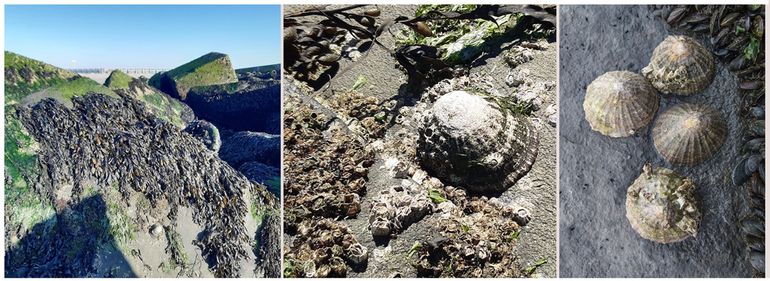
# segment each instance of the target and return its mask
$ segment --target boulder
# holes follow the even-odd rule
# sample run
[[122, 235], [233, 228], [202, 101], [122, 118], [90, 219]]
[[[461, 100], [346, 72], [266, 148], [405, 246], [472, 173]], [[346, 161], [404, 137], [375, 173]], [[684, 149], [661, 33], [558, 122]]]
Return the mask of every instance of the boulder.
[[191, 122], [195, 119], [195, 115], [190, 107], [185, 104], [150, 86], [147, 81], [140, 78], [135, 78], [128, 75], [119, 70], [113, 70], [103, 85], [115, 91], [123, 91], [128, 95], [140, 101], [145, 104], [151, 112], [161, 119], [171, 123], [181, 129], [184, 129]]
[[238, 78], [232, 66], [229, 56], [221, 53], [211, 52], [185, 64], [166, 72], [154, 75], [149, 81], [151, 85], [182, 100], [187, 99], [187, 94], [193, 87], [218, 85], [234, 83], [238, 82]]
[[217, 127], [209, 122], [202, 120], [194, 120], [183, 130], [190, 134], [203, 143], [206, 147], [208, 149], [215, 152], [219, 151], [221, 144], [220, 135]]
[[253, 161], [245, 163], [238, 168], [239, 171], [250, 180], [265, 185], [269, 191], [279, 197], [280, 195], [280, 169], [276, 167], [266, 165], [256, 161]]
[[188, 92], [186, 102], [199, 118], [208, 120], [220, 127], [238, 131], [257, 131], [275, 134], [280, 133], [281, 95], [281, 81], [272, 78], [264, 79], [265, 74], [259, 70], [239, 71], [239, 80], [237, 84], [228, 84], [193, 88]]
[[233, 167], [239, 167], [245, 163], [255, 161], [268, 165], [276, 167], [280, 167], [281, 143], [280, 136], [257, 132], [242, 131], [234, 134], [223, 141], [219, 154], [220, 158], [227, 162]]
[[105, 81], [103, 85], [111, 89], [129, 89], [129, 85], [134, 79], [134, 78], [123, 72], [119, 70], [113, 70]]

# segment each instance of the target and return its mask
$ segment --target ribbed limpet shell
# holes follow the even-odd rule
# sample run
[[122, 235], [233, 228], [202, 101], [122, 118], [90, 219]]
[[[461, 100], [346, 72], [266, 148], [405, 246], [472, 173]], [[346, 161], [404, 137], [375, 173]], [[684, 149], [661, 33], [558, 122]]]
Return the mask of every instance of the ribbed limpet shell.
[[694, 165], [711, 157], [724, 143], [727, 133], [727, 124], [718, 111], [705, 105], [683, 103], [674, 106], [662, 113], [654, 123], [652, 134], [654, 145], [657, 150], [668, 162], [673, 164]]
[[711, 83], [715, 75], [715, 64], [713, 55], [704, 47], [694, 39], [686, 36], [669, 36], [654, 49], [649, 65], [642, 69], [642, 73], [652, 84], [657, 89], [661, 92], [667, 94], [690, 95], [700, 92], [707, 88]]
[[535, 160], [538, 150], [537, 132], [528, 118], [508, 111], [479, 95], [463, 91], [454, 91], [440, 97], [424, 114], [418, 129], [419, 133], [417, 152], [423, 167], [434, 176], [453, 185], [461, 185], [470, 191], [481, 192], [496, 192], [505, 190], [511, 186], [530, 169]]
[[626, 216], [633, 229], [643, 238], [660, 243], [668, 243], [681, 241], [691, 236], [696, 236], [702, 216], [694, 192], [695, 187], [690, 179], [681, 176], [669, 169], [659, 167], [653, 170], [652, 165], [648, 164], [644, 166], [642, 174], [628, 187], [626, 201]]
[[651, 122], [659, 107], [659, 98], [654, 88], [645, 78], [638, 74], [627, 71], [612, 71], [604, 74], [595, 79], [587, 88], [583, 107], [586, 119], [593, 130], [611, 137], [624, 137], [631, 136]]

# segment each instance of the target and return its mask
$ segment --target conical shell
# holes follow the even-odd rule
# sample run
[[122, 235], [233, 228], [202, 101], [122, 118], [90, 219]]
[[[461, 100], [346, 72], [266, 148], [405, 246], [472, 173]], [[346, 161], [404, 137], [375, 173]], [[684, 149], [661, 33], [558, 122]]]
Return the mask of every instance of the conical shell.
[[642, 174], [628, 187], [626, 201], [626, 216], [633, 229], [643, 238], [660, 243], [668, 243], [680, 241], [692, 236], [696, 236], [702, 216], [695, 198], [694, 190], [695, 188], [690, 179], [680, 176], [670, 169], [662, 168], [653, 169], [651, 164], [644, 165]]
[[463, 91], [455, 91], [442, 96], [425, 113], [418, 129], [419, 133], [417, 152], [423, 166], [429, 172], [436, 177], [451, 184], [460, 185], [471, 191], [480, 192], [496, 192], [505, 190], [511, 186], [530, 169], [535, 160], [538, 150], [537, 132], [531, 122], [525, 117], [508, 111], [478, 95]]
[[675, 106], [662, 113], [655, 122], [652, 133], [655, 149], [670, 163], [675, 164], [694, 165], [708, 159], [719, 149], [726, 139], [727, 131], [727, 124], [718, 111], [704, 105], [683, 103]]
[[659, 107], [659, 98], [651, 84], [641, 75], [626, 71], [612, 71], [599, 76], [588, 86], [583, 106], [585, 117], [593, 130], [611, 137], [624, 137], [631, 136], [651, 122]]
[[682, 36], [669, 36], [655, 48], [649, 64], [642, 70], [642, 74], [651, 82], [653, 86], [661, 92], [667, 94], [690, 95], [700, 92], [707, 88], [712, 81], [715, 75], [715, 64], [713, 55], [699, 43], [690, 37]]

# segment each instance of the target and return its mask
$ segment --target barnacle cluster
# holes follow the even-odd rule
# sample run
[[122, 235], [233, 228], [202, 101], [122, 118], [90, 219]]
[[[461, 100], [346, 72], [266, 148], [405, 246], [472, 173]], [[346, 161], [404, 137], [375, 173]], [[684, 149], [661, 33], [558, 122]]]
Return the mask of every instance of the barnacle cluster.
[[344, 223], [329, 219], [321, 219], [319, 220], [307, 220], [299, 224], [296, 235], [284, 258], [284, 277], [345, 277], [347, 273], [347, 265], [358, 266], [366, 262], [368, 258], [368, 249], [358, 242], [354, 235]]
[[[357, 215], [360, 210], [360, 196], [364, 191], [364, 185], [368, 169], [372, 164], [372, 154], [351, 136], [337, 128], [329, 128], [326, 115], [316, 112], [293, 97], [288, 97], [285, 107], [284, 132], [284, 158], [286, 177], [284, 182], [285, 198], [285, 226], [289, 229], [294, 229], [302, 220], [314, 217], [351, 217]], [[329, 135], [325, 137], [324, 132], [328, 130]]]
[[432, 212], [433, 205], [428, 196], [428, 189], [426, 189], [410, 179], [403, 179], [401, 185], [392, 187], [381, 192], [371, 203], [371, 211], [369, 219], [371, 232], [373, 236], [387, 236], [398, 231], [402, 230], [409, 225], [423, 219], [423, 217]]
[[494, 276], [517, 277], [522, 275], [513, 255], [518, 236], [522, 226], [514, 219], [520, 217], [519, 213], [521, 209], [501, 202], [496, 199], [488, 199], [484, 197], [477, 197], [470, 201], [465, 211], [474, 211], [467, 215], [462, 215], [463, 210], [459, 208], [452, 209], [450, 216], [440, 216], [434, 225], [437, 235], [432, 239], [419, 244], [414, 265], [417, 269], [420, 276], [433, 277], [477, 277]]
[[328, 102], [329, 106], [345, 117], [351, 119], [344, 121], [356, 132], [371, 139], [382, 137], [386, 130], [389, 105], [393, 105], [394, 100], [384, 104], [376, 97], [369, 95], [365, 95], [357, 91], [343, 91], [335, 94]]

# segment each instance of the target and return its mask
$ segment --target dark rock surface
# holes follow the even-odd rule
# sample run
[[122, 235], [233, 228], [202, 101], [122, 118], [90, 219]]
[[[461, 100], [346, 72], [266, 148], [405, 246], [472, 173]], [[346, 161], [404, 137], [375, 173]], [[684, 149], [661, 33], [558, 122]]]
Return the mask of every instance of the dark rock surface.
[[[93, 276], [94, 257], [99, 251], [96, 247], [80, 247], [84, 245], [96, 245], [109, 244], [113, 251], [118, 247], [114, 236], [105, 234], [109, 232], [110, 222], [107, 216], [107, 205], [101, 196], [93, 196], [84, 199], [65, 211], [51, 218], [46, 222], [38, 224], [31, 230], [31, 234], [24, 237], [17, 246], [6, 252], [5, 259], [6, 270], [5, 277], [20, 278], [31, 276], [47, 278], [73, 278], [89, 276]], [[138, 277], [130, 269], [119, 273], [115, 272], [111, 277]], [[122, 269], [129, 268], [124, 258], [119, 261], [120, 266], [115, 266]], [[97, 227], [81, 227], [89, 224], [97, 225]]]
[[274, 134], [280, 133], [280, 121], [281, 91], [280, 80], [263, 80], [256, 76], [251, 76], [247, 73], [239, 73], [239, 83], [214, 86], [193, 88], [189, 93], [185, 101], [193, 110], [198, 117], [209, 121], [215, 124], [220, 128], [225, 128], [240, 131], [256, 131]]
[[280, 196], [281, 192], [280, 187], [280, 182], [275, 182], [280, 179], [280, 168], [266, 165], [257, 161], [252, 161], [250, 162], [246, 162], [237, 168], [239, 172], [240, 172], [250, 180], [265, 185], [268, 189], [268, 190], [277, 196]]
[[[216, 277], [239, 276], [242, 262], [249, 257], [248, 252], [251, 236], [245, 223], [250, 204], [273, 210], [277, 205], [276, 199], [262, 186], [253, 184], [206, 149], [200, 142], [166, 122], [161, 122], [140, 103], [120, 91], [122, 98], [118, 99], [96, 94], [73, 98], [71, 109], [52, 99], [45, 99], [31, 107], [17, 108], [17, 117], [39, 144], [38, 160], [39, 176], [31, 181], [37, 194], [55, 203], [61, 187], [72, 186], [72, 194], [81, 194], [88, 188], [106, 189], [115, 187], [127, 202], [134, 191], [145, 195], [153, 207], [168, 203], [169, 218], [176, 219], [178, 210], [183, 207], [191, 209], [194, 223], [203, 227], [194, 244], [200, 248], [203, 257]], [[65, 242], [83, 233], [67, 232], [56, 236]], [[264, 243], [261, 247], [275, 247], [274, 252], [280, 245]], [[65, 256], [56, 255], [51, 258], [66, 260]], [[76, 262], [73, 266], [82, 266]], [[87, 267], [79, 270], [91, 270]]]
[[212, 124], [204, 120], [194, 120], [183, 130], [190, 134], [200, 141], [210, 150], [215, 152], [219, 151], [221, 144], [220, 135], [217, 128]]
[[228, 163], [233, 167], [239, 167], [247, 162], [255, 161], [275, 167], [280, 167], [281, 139], [279, 135], [273, 135], [257, 132], [240, 131], [235, 133], [224, 139], [219, 154], [220, 158]]
[[[733, 189], [729, 179], [729, 172], [737, 160], [742, 136], [738, 113], [740, 97], [736, 91], [736, 80], [720, 62], [715, 80], [704, 92], [685, 98], [662, 96], [659, 113], [681, 102], [703, 103], [710, 105], [722, 113], [728, 124], [728, 135], [725, 144], [711, 159], [692, 167], [668, 165], [653, 147], [649, 126], [634, 136], [626, 138], [609, 138], [592, 131], [585, 120], [582, 105], [587, 85], [594, 79], [605, 72], [616, 70], [640, 71], [648, 62], [654, 48], [669, 34], [663, 22], [654, 17], [647, 6], [560, 6], [560, 13], [560, 226], [560, 277], [751, 277], [751, 272], [737, 222], [746, 205], [743, 191]], [[627, 188], [640, 173], [645, 163], [671, 168], [692, 180], [696, 187], [696, 197], [702, 200], [703, 220], [697, 236], [677, 243], [661, 244], [643, 239], [632, 229], [625, 216], [625, 198]], [[708, 46], [709, 42], [700, 39], [701, 44]]]

